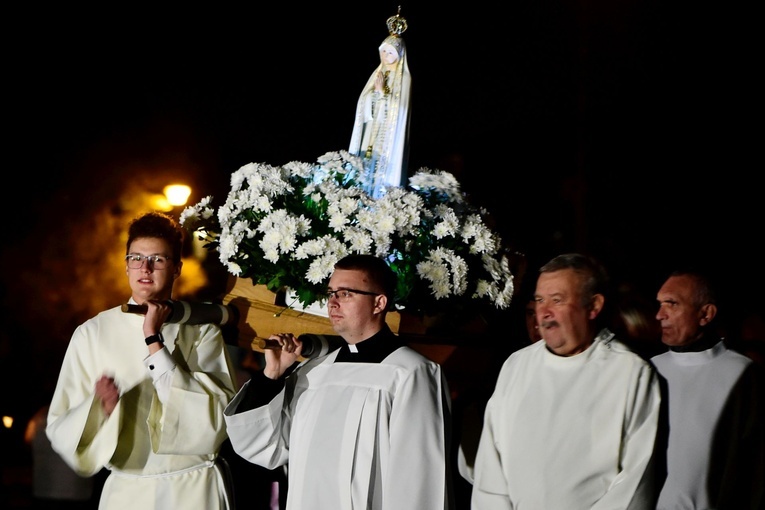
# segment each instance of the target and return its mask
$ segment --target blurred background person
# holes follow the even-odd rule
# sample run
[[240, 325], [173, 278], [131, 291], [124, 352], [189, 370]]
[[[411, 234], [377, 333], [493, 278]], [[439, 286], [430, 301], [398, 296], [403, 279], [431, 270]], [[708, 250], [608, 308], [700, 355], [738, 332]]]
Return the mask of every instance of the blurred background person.
[[523, 302], [526, 331], [529, 343], [534, 343], [542, 339], [541, 333], [540, 333], [536, 315], [536, 303], [532, 295], [526, 296]]
[[622, 286], [618, 292], [612, 328], [616, 336], [640, 356], [647, 360], [656, 355], [666, 351], [667, 347], [661, 341], [661, 326], [656, 320], [656, 313], [657, 307], [654, 300], [649, 299], [630, 286]]
[[77, 474], [53, 449], [50, 442], [45, 433], [49, 406], [45, 405], [38, 410], [28, 423], [25, 432], [25, 442], [31, 447], [32, 459], [32, 488], [33, 508], [40, 510], [95, 510], [98, 506], [97, 477], [84, 477]]

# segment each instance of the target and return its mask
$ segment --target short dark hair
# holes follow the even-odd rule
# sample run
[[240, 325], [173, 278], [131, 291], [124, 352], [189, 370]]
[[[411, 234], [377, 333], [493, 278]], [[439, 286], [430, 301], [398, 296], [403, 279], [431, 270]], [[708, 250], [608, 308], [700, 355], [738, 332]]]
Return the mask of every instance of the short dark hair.
[[677, 277], [684, 276], [692, 279], [695, 284], [695, 291], [693, 295], [694, 303], [699, 308], [707, 304], [718, 304], [717, 292], [712, 277], [699, 268], [685, 267], [676, 269], [670, 273], [669, 277]]
[[171, 257], [174, 263], [180, 262], [182, 253], [185, 236], [185, 230], [170, 216], [156, 211], [144, 214], [132, 220], [129, 225], [128, 232], [128, 239], [126, 245], [126, 254], [129, 253], [130, 247], [134, 240], [140, 238], [157, 238], [165, 240], [170, 246], [172, 252]]
[[604, 267], [593, 257], [577, 253], [569, 253], [556, 256], [540, 268], [540, 274], [566, 269], [572, 269], [574, 272], [583, 277], [582, 300], [584, 305], [588, 305], [595, 294], [603, 294], [608, 302], [609, 286], [609, 279]]
[[372, 284], [381, 288], [388, 301], [388, 308], [392, 309], [397, 283], [397, 277], [386, 261], [373, 255], [363, 254], [351, 254], [340, 259], [334, 266], [335, 269], [364, 271], [370, 280]]
[[692, 261], [674, 266], [674, 270], [671, 271], [665, 281], [671, 277], [688, 277], [693, 283], [693, 290], [692, 297], [694, 306], [699, 310], [705, 305], [710, 304], [716, 306], [716, 312], [712, 320], [713, 325], [707, 324], [706, 328], [713, 330], [721, 336], [727, 336], [727, 330], [736, 323], [736, 316], [729, 311], [726, 305], [731, 299], [731, 289], [724, 285], [725, 281], [724, 276], [717, 271], [719, 269], [704, 262]]

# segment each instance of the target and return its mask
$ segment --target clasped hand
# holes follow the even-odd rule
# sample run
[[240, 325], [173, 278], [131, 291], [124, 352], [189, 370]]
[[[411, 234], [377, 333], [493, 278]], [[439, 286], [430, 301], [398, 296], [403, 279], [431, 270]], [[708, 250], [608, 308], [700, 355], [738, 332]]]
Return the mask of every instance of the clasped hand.
[[292, 333], [278, 333], [270, 336], [269, 339], [277, 341], [282, 349], [265, 349], [266, 365], [264, 371], [264, 375], [271, 379], [277, 379], [283, 375], [285, 371], [295, 363], [300, 356], [302, 351], [302, 342], [297, 339]]

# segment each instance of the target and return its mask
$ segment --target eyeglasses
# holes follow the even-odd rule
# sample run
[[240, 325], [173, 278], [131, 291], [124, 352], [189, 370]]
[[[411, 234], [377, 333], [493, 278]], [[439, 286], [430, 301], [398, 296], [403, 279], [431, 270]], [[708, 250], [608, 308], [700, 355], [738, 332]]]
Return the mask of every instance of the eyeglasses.
[[152, 268], [156, 270], [162, 270], [166, 268], [169, 260], [168, 257], [160, 255], [151, 255], [129, 254], [125, 258], [128, 268], [135, 269], [139, 269], [143, 267], [144, 261], [151, 265]]
[[334, 297], [339, 301], [348, 301], [352, 299], [355, 294], [376, 296], [381, 294], [378, 292], [372, 292], [354, 289], [340, 289], [336, 290], [326, 290], [327, 299]]

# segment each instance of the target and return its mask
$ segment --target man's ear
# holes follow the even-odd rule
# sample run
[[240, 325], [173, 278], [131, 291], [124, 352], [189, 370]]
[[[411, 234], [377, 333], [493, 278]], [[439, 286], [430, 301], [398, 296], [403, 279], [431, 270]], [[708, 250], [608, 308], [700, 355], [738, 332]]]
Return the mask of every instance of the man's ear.
[[717, 308], [715, 304], [708, 303], [708, 304], [702, 306], [700, 310], [701, 312], [701, 317], [699, 321], [701, 326], [705, 326], [709, 324], [715, 317], [717, 312]]
[[173, 278], [176, 279], [179, 277], [180, 277], [183, 264], [182, 260], [181, 262], [180, 260], [176, 266]]
[[596, 294], [592, 297], [590, 310], [588, 316], [591, 321], [596, 318], [602, 310], [604, 305], [605, 299], [604, 295], [600, 294]]
[[384, 312], [387, 308], [388, 300], [385, 295], [382, 294], [375, 297], [375, 302], [374, 313], [377, 314]]

